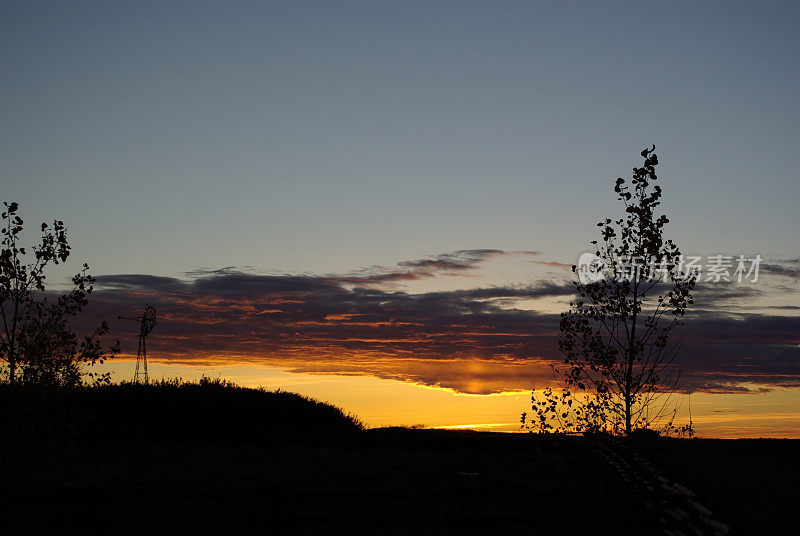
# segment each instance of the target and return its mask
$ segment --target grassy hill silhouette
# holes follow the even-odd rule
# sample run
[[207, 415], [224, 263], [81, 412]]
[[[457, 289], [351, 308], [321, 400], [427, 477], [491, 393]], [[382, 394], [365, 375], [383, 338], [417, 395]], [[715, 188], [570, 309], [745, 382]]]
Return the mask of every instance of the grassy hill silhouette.
[[197, 382], [183, 382], [176, 380], [166, 380], [148, 385], [132, 383], [115, 384], [77, 391], [75, 395], [75, 402], [87, 419], [82, 428], [92, 439], [104, 441], [169, 441], [215, 443], [245, 443], [260, 444], [302, 439], [341, 438], [360, 430], [364, 427], [356, 418], [329, 404], [293, 393], [241, 387], [225, 380], [204, 378]]

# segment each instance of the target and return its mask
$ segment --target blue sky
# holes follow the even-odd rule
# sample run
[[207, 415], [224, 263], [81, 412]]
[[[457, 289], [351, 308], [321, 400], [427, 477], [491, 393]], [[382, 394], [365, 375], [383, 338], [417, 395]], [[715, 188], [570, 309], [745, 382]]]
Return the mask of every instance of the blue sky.
[[[800, 5], [796, 2], [187, 2], [2, 2], [0, 10], [0, 198], [20, 202], [31, 242], [40, 221], [58, 218], [68, 224], [74, 262], [50, 273], [50, 282], [65, 281], [86, 260], [99, 282], [81, 322], [87, 325], [138, 311], [146, 301], [159, 309], [159, 325], [148, 344], [153, 362], [184, 377], [239, 367], [254, 368], [233, 378], [248, 385], [280, 385], [342, 405], [378, 424], [408, 424], [410, 398], [419, 406], [413, 418], [428, 424], [506, 423], [514, 430], [530, 390], [553, 379], [547, 363], [557, 362], [558, 317], [574, 294], [566, 269], [542, 261], [572, 264], [598, 235], [596, 221], [623, 215], [612, 189], [616, 176], [629, 177], [643, 147], [656, 143], [668, 234], [688, 255], [762, 255], [767, 262], [757, 285], [698, 286], [680, 357], [685, 392], [694, 392], [700, 433], [716, 434], [721, 421], [729, 436], [800, 435], [798, 332], [800, 185], [795, 158], [800, 152]], [[123, 354], [112, 364], [122, 376], [137, 346], [130, 322], [112, 320], [111, 335], [122, 338]]]
[[248, 266], [279, 272], [336, 273], [463, 249], [539, 250], [549, 259], [572, 263], [595, 235], [595, 221], [620, 213], [611, 188], [615, 177], [628, 176], [645, 144], [657, 144], [670, 232], [687, 253], [759, 254], [796, 259], [800, 183], [794, 158], [798, 153], [800, 9], [797, 3], [693, 3], [339, 2], [319, 3], [169, 2], [4, 3], [0, 8], [0, 175], [3, 199], [19, 201], [29, 222], [59, 217], [69, 225], [75, 258], [89, 262], [97, 274], [134, 273], [173, 275], [199, 267]]

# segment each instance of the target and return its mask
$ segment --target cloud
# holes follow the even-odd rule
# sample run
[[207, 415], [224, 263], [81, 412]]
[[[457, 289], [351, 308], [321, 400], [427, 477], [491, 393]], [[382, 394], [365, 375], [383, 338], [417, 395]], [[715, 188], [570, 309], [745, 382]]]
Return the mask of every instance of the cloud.
[[544, 266], [561, 270], [566, 270], [571, 271], [573, 264], [565, 263], [554, 261], [549, 261], [531, 260], [530, 263], [542, 266]]
[[509, 254], [503, 250], [489, 249], [473, 249], [471, 250], [461, 250], [451, 253], [443, 254], [430, 258], [400, 262], [398, 265], [418, 269], [437, 271], [463, 271], [475, 269], [479, 263], [483, 262], [491, 258]]
[[761, 272], [796, 279], [800, 278], [800, 259], [785, 259], [776, 261], [773, 263], [761, 263], [760, 268]]
[[729, 392], [758, 390], [766, 387], [795, 387], [800, 385], [800, 317], [776, 316], [756, 313], [728, 315], [705, 311], [688, 315], [682, 334], [685, 350], [678, 356], [683, 369], [683, 389], [718, 392]]
[[[546, 364], [561, 362], [558, 350], [559, 314], [521, 308], [518, 303], [573, 296], [573, 288], [568, 282], [544, 281], [531, 285], [486, 287], [448, 291], [413, 293], [374, 283], [375, 271], [355, 277], [332, 275], [266, 275], [231, 268], [197, 271], [184, 279], [135, 274], [99, 276], [84, 323], [134, 314], [146, 303], [157, 307], [160, 320], [147, 345], [154, 360], [197, 364], [258, 363], [307, 372], [361, 374], [412, 381], [473, 393], [486, 393], [543, 386], [553, 377]], [[692, 311], [680, 333], [682, 348], [676, 362], [681, 365], [683, 388], [688, 391], [728, 392], [800, 386], [800, 317], [750, 312], [732, 315], [712, 306], [733, 299], [747, 300], [759, 293], [737, 287], [706, 287], [699, 290], [705, 308]], [[441, 272], [468, 271], [490, 257], [510, 254], [497, 250], [466, 250], [401, 264], [410, 271]], [[113, 335], [123, 338], [123, 350], [134, 352], [136, 329], [124, 321], [112, 320]]]
[[479, 268], [479, 265], [493, 258], [504, 256], [539, 255], [537, 251], [508, 251], [493, 249], [466, 249], [424, 258], [399, 262], [395, 268], [376, 266], [345, 276], [330, 276], [333, 280], [344, 283], [361, 286], [391, 286], [395, 283], [442, 276], [464, 275]]
[[149, 290], [172, 289], [186, 284], [180, 280], [175, 278], [140, 274], [120, 274], [111, 276], [102, 275], [95, 278], [97, 287], [109, 289], [145, 289]]
[[725, 308], [736, 302], [751, 300], [764, 296], [764, 290], [755, 287], [723, 282], [709, 283], [700, 281], [697, 285], [693, 293], [695, 303], [699, 306], [707, 306], [717, 308]]
[[[473, 392], [526, 388], [541, 371], [523, 370], [539, 357], [555, 358], [553, 338], [557, 331], [558, 315], [508, 308], [506, 301], [570, 295], [571, 287], [551, 282], [525, 286], [499, 286], [443, 292], [411, 293], [368, 286], [354, 286], [336, 276], [257, 275], [226, 270], [183, 280], [129, 274], [100, 277], [87, 312], [92, 319], [115, 318], [119, 314], [134, 314], [145, 302], [158, 308], [159, 321], [148, 346], [154, 359], [191, 363], [231, 361], [284, 365], [300, 370], [335, 371], [398, 378]], [[134, 330], [121, 320], [112, 322], [115, 336], [122, 336], [125, 348], [135, 349]], [[456, 362], [473, 362], [472, 368], [447, 365]], [[494, 372], [487, 372], [483, 362], [493, 367], [506, 363]], [[475, 376], [481, 369], [483, 380]]]

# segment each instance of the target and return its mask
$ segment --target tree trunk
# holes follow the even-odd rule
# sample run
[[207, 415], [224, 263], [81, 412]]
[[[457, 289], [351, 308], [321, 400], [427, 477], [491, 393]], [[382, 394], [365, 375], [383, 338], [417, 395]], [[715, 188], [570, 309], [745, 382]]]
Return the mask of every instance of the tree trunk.
[[[17, 359], [15, 350], [16, 346], [17, 331], [19, 312], [19, 303], [20, 299], [17, 294], [13, 294], [13, 302], [14, 306], [13, 311], [13, 316], [11, 324], [11, 332], [7, 339], [8, 346], [9, 380], [11, 386], [14, 386], [15, 382]], [[5, 323], [5, 313], [3, 316]]]
[[630, 436], [632, 431], [631, 414], [631, 398], [629, 393], [626, 393], [625, 400], [625, 412], [626, 436]]
[[634, 285], [634, 293], [632, 322], [629, 341], [627, 368], [625, 382], [625, 414], [626, 436], [630, 436], [632, 429], [632, 398], [631, 394], [633, 390], [633, 366], [635, 361], [636, 351], [636, 329], [637, 325], [639, 296], [638, 292], [639, 284], [637, 279]]

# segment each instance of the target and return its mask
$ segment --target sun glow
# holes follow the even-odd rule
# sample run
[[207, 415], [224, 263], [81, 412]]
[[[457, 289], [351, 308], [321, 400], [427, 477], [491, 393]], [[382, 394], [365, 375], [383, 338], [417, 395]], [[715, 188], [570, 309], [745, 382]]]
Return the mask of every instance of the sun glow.
[[[179, 364], [154, 361], [150, 365], [150, 377], [154, 380], [180, 377], [185, 380], [195, 380], [203, 376], [224, 378], [242, 386], [295, 392], [327, 402], [355, 415], [369, 427], [400, 426], [419, 426], [430, 428], [486, 430], [508, 432], [520, 431], [519, 415], [530, 407], [530, 391], [520, 389], [487, 393], [470, 393], [439, 385], [432, 385], [406, 378], [378, 377], [365, 371], [334, 373], [334, 367], [324, 371], [296, 371], [291, 367], [233, 364]], [[785, 437], [800, 438], [800, 394], [795, 390], [777, 389], [766, 393], [721, 394], [697, 393], [691, 395], [691, 412], [697, 434], [702, 437], [736, 438], [759, 437]], [[114, 381], [132, 378], [135, 362], [125, 359], [118, 359], [101, 366], [102, 370], [112, 372]], [[453, 362], [444, 368], [465, 367], [468, 374], [485, 372], [486, 363]], [[689, 401], [684, 399], [678, 418], [684, 420], [688, 417]], [[484, 386], [477, 383], [472, 386], [485, 392]], [[529, 378], [541, 378], [545, 376], [534, 374]]]

